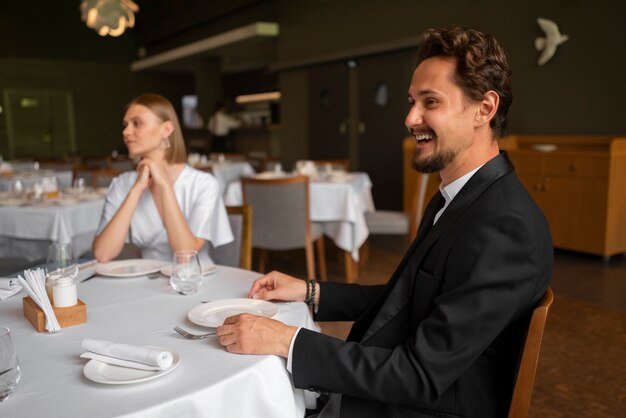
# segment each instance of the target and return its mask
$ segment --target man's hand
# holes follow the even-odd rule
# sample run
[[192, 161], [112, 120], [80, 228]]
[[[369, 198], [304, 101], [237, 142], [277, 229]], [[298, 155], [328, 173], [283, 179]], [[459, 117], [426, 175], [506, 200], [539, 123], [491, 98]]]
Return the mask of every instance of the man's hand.
[[298, 327], [289, 326], [281, 322], [267, 318], [249, 314], [241, 314], [227, 318], [222, 326], [217, 327], [217, 334], [219, 338], [219, 343], [226, 348], [228, 352], [243, 354], [256, 354], [275, 355], [287, 358], [291, 341]]
[[249, 293], [249, 297], [254, 299], [292, 301], [304, 301], [306, 294], [306, 281], [275, 271], [273, 271], [257, 279], [254, 283]]

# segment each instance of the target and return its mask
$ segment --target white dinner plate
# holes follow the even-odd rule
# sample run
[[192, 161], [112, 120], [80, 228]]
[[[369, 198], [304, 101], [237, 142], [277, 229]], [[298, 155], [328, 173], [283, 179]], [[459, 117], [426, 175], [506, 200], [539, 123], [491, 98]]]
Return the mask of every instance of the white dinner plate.
[[168, 369], [160, 371], [154, 371], [134, 369], [105, 363], [92, 359], [84, 366], [83, 373], [86, 378], [94, 382], [105, 384], [114, 384], [116, 385], [137, 383], [155, 379], [170, 373], [180, 364], [181, 358], [179, 354], [173, 350], [160, 347], [151, 347], [147, 347], [171, 352], [173, 356], [173, 363]]
[[160, 271], [166, 263], [166, 262], [160, 260], [146, 259], [129, 259], [125, 260], [114, 261], [104, 264], [99, 264], [96, 270], [97, 275], [121, 278], [141, 276]]
[[[210, 275], [216, 272], [217, 269], [215, 265], [210, 265], [202, 267], [202, 275], [205, 276]], [[171, 276], [172, 270], [172, 264], [168, 264], [164, 266], [163, 266], [160, 271], [163, 275], [167, 276]]]
[[216, 327], [222, 325], [225, 319], [231, 316], [243, 313], [248, 313], [271, 318], [279, 311], [276, 305], [266, 301], [254, 299], [242, 299], [225, 299], [199, 305], [192, 309], [188, 314], [188, 319], [195, 324], [207, 327]]

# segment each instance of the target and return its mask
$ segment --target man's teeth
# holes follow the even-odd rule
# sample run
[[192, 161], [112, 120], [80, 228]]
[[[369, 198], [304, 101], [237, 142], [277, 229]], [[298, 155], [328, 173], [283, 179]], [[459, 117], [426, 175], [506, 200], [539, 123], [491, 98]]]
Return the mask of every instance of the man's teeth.
[[420, 135], [416, 135], [415, 137], [417, 141], [423, 141], [433, 139], [434, 136], [431, 134], [418, 134]]

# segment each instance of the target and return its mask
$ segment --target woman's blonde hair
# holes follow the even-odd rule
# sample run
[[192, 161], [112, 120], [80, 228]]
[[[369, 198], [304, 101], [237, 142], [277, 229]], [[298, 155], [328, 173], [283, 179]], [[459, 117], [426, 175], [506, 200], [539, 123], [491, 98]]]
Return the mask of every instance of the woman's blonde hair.
[[176, 163], [182, 163], [186, 162], [186, 149], [179, 121], [173, 106], [169, 100], [162, 96], [157, 94], [150, 93], [141, 95], [130, 102], [126, 107], [127, 109], [136, 104], [144, 106], [151, 110], [154, 114], [164, 122], [169, 120], [173, 126], [172, 132], [168, 138], [170, 145], [165, 151], [165, 158], [167, 162], [171, 164]]

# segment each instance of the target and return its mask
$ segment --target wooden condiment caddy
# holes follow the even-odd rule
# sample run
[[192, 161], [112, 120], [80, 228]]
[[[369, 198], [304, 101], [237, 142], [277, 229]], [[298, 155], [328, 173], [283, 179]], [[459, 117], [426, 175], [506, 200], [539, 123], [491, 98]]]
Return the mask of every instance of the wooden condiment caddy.
[[[59, 308], [53, 306], [53, 310], [61, 327], [64, 328], [85, 323], [87, 319], [86, 305], [78, 298], [78, 303], [74, 306]], [[24, 315], [37, 331], [42, 332], [46, 331], [45, 328], [45, 316], [43, 310], [29, 297], [23, 297], [23, 309]]]

